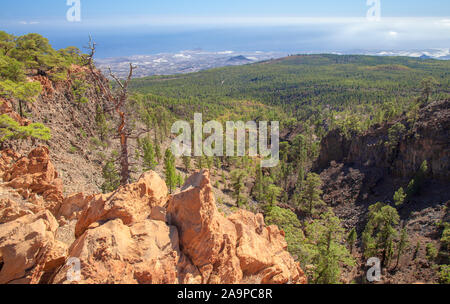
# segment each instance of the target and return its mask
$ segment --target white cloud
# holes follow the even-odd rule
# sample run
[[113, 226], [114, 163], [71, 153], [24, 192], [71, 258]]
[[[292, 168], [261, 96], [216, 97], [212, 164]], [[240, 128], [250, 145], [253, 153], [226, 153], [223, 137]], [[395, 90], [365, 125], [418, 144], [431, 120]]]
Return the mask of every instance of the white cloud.
[[440, 20], [441, 23], [446, 26], [450, 26], [450, 19], [444, 19]]
[[187, 55], [180, 53], [178, 54], [176, 54], [172, 57], [177, 58], [179, 58], [188, 59], [192, 57], [191, 55]]
[[389, 31], [388, 35], [389, 33], [389, 36], [394, 37], [396, 37], [398, 34], [398, 32], [393, 31]]
[[234, 53], [234, 51], [229, 50], [227, 51], [220, 51], [216, 53], [220, 55], [225, 55]]

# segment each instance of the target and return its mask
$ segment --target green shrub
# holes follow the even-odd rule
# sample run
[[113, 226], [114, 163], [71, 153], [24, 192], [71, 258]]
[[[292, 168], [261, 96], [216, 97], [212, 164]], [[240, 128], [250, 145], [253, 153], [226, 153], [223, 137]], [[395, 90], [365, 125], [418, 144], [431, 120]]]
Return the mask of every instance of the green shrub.
[[85, 96], [87, 91], [88, 87], [84, 82], [78, 79], [74, 79], [72, 85], [72, 91], [74, 98], [75, 102], [82, 104], [84, 104], [88, 102], [89, 101], [87, 97]]
[[299, 256], [303, 255], [302, 254], [301, 249], [301, 245], [304, 238], [303, 232], [301, 228], [301, 224], [297, 217], [295, 213], [287, 209], [281, 208], [277, 206], [272, 206], [268, 211], [265, 217], [265, 221], [267, 225], [276, 225], [285, 232], [285, 237], [288, 244], [288, 250], [291, 254]]
[[108, 193], [116, 190], [120, 185], [120, 177], [119, 170], [115, 161], [117, 157], [118, 153], [114, 151], [106, 162], [102, 170], [102, 174], [104, 181], [104, 182], [101, 186], [103, 193]]
[[438, 252], [436, 248], [432, 243], [428, 243], [426, 246], [426, 256], [428, 260], [433, 261], [437, 258]]
[[78, 148], [74, 146], [71, 146], [69, 149], [69, 153], [71, 154], [75, 154], [78, 150]]
[[48, 140], [51, 138], [50, 129], [39, 123], [32, 123], [27, 126], [22, 126], [16, 121], [4, 113], [3, 115], [0, 115], [0, 144], [7, 140], [20, 139], [24, 139], [29, 137], [44, 140]]
[[439, 282], [442, 284], [450, 284], [450, 265], [441, 265], [440, 268], [439, 278]]
[[400, 140], [405, 132], [406, 128], [403, 124], [399, 122], [392, 126], [388, 131], [388, 141], [385, 145], [390, 148], [391, 151], [395, 149], [398, 144], [399, 144]]
[[399, 206], [403, 204], [406, 197], [406, 195], [402, 187], [395, 192], [393, 199], [396, 206]]

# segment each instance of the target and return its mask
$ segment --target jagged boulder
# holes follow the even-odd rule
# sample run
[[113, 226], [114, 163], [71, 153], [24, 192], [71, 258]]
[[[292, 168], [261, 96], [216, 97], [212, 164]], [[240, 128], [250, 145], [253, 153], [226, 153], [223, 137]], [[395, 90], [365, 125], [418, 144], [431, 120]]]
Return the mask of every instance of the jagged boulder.
[[13, 221], [23, 216], [31, 214], [35, 214], [40, 211], [44, 211], [45, 209], [43, 206], [30, 203], [26, 201], [18, 202], [9, 198], [0, 199], [0, 224], [2, 224]]
[[0, 174], [3, 176], [4, 173], [10, 168], [12, 164], [20, 158], [20, 155], [10, 149], [5, 149], [1, 151], [0, 156]]
[[19, 159], [4, 173], [3, 178], [6, 183], [6, 186], [16, 189], [25, 198], [29, 198], [33, 194], [41, 195], [47, 204], [47, 208], [55, 214], [63, 199], [63, 189], [62, 180], [59, 178], [54, 166], [50, 161], [49, 152], [46, 147], [40, 147], [31, 151], [27, 157], [23, 157]]
[[[178, 233], [176, 227], [167, 225], [162, 221], [145, 220], [130, 226], [125, 225], [120, 218], [110, 221], [96, 228], [87, 230], [84, 234], [75, 241], [70, 250], [70, 257], [78, 258], [81, 262], [80, 279], [77, 283], [84, 284], [94, 284], [98, 283], [105, 284], [166, 284], [189, 283], [200, 283], [200, 276], [198, 271], [181, 252], [179, 248]], [[67, 280], [67, 274], [71, 266], [67, 265], [60, 270], [55, 277], [54, 283], [72, 283]]]
[[67, 220], [73, 220], [78, 218], [84, 208], [96, 195], [86, 195], [83, 193], [77, 193], [67, 196], [63, 201], [57, 213], [58, 217], [63, 217]]
[[274, 226], [266, 227], [262, 216], [241, 210], [227, 218], [223, 217], [217, 210], [208, 171], [201, 171], [190, 177], [182, 188], [182, 192], [173, 196], [168, 202], [168, 214], [172, 224], [178, 227], [181, 235], [180, 242], [183, 251], [199, 269], [203, 278], [203, 283], [240, 283], [246, 275], [260, 278], [259, 283], [306, 283], [306, 278], [298, 264], [286, 250], [287, 244], [284, 238], [284, 233]]
[[287, 250], [287, 245], [284, 232], [279, 230], [278, 226], [265, 226], [263, 214], [257, 214], [244, 210], [240, 210], [227, 218], [235, 225], [238, 236], [237, 248], [236, 252], [239, 259], [241, 268], [245, 276], [254, 276], [262, 278], [260, 283], [267, 284], [306, 283], [306, 278], [298, 263], [297, 264]]
[[172, 223], [178, 227], [181, 237], [180, 239], [183, 250], [190, 258], [194, 264], [199, 268], [203, 278], [203, 283], [239, 283], [242, 279], [242, 272], [240, 268], [239, 260], [236, 255], [236, 249], [237, 233], [233, 223], [221, 216], [217, 210], [208, 171], [201, 171], [191, 176], [186, 182], [182, 189], [182, 192], [173, 196], [168, 203], [168, 212]]
[[31, 214], [25, 215], [13, 221], [6, 223], [0, 225], [0, 263], [2, 266], [0, 272], [0, 284], [11, 283], [39, 283], [44, 275], [64, 263], [67, 253], [67, 247], [63, 244], [55, 240], [55, 233], [58, 226], [57, 221], [49, 211], [45, 210], [36, 214]]
[[25, 126], [30, 124], [29, 120], [20, 116], [14, 109], [10, 101], [0, 97], [0, 115], [6, 114], [14, 120], [18, 122], [21, 126]]
[[139, 222], [147, 218], [151, 213], [152, 206], [163, 206], [166, 202], [168, 191], [165, 183], [154, 171], [149, 171], [141, 176], [139, 180], [135, 183], [120, 187], [117, 191], [107, 194], [99, 194], [93, 197], [85, 206], [79, 217], [75, 230], [76, 237], [81, 236], [89, 226], [97, 222], [103, 222], [114, 219], [121, 219], [125, 225], [128, 225]]

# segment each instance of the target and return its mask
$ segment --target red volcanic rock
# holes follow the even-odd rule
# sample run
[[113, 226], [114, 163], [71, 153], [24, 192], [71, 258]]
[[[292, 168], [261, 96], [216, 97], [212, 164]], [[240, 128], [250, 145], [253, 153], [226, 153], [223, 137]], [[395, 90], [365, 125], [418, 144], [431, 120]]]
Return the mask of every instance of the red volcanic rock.
[[203, 278], [203, 283], [224, 283], [228, 284], [241, 282], [243, 276], [239, 261], [236, 255], [236, 248], [237, 234], [233, 223], [223, 217], [217, 210], [211, 184], [210, 185], [209, 172], [204, 171], [195, 174], [188, 179], [183, 187], [182, 192], [173, 196], [168, 203], [168, 212], [172, 223], [178, 227], [181, 236], [180, 240], [182, 249], [199, 269]]
[[58, 267], [64, 262], [67, 253], [67, 249], [64, 244], [55, 240], [54, 236], [58, 225], [56, 220], [48, 210], [35, 214], [29, 214], [21, 217], [13, 221], [0, 225], [0, 261], [4, 264], [0, 271], [0, 284], [9, 283], [26, 283], [39, 282], [44, 273]]
[[262, 215], [241, 210], [227, 218], [223, 217], [217, 210], [208, 171], [201, 171], [190, 177], [186, 182], [181, 193], [174, 195], [168, 203], [168, 214], [172, 223], [178, 227], [181, 235], [180, 242], [184, 252], [198, 268], [202, 274], [203, 283], [240, 283], [245, 276], [255, 276], [261, 278], [261, 283], [306, 283], [306, 278], [299, 266], [286, 250], [287, 244], [284, 238], [284, 233], [275, 226], [265, 227]]
[[25, 118], [22, 118], [18, 113], [14, 111], [13, 106], [12, 106], [10, 101], [2, 98], [0, 96], [0, 115], [6, 114], [14, 120], [18, 122], [21, 126], [25, 126], [30, 124], [29, 120]]
[[31, 192], [42, 196], [47, 203], [47, 207], [55, 214], [64, 197], [62, 193], [63, 187], [62, 182], [49, 158], [49, 150], [45, 147], [39, 147], [30, 152], [27, 157], [22, 157], [5, 172], [3, 178], [7, 186], [22, 192], [24, 196], [28, 197]]
[[92, 195], [86, 195], [83, 193], [77, 193], [69, 196], [64, 199], [57, 213], [58, 217], [63, 216], [66, 220], [70, 220], [77, 219], [81, 213], [83, 209], [88, 203], [90, 201], [96, 196]]
[[5, 171], [9, 169], [12, 164], [20, 158], [20, 155], [10, 149], [5, 149], [0, 152], [0, 175], [3, 175]]
[[[80, 280], [75, 283], [84, 284], [166, 284], [189, 283], [200, 283], [201, 279], [198, 271], [183, 254], [179, 248], [178, 233], [176, 227], [170, 226], [161, 221], [145, 220], [131, 226], [124, 225], [121, 219], [115, 219], [95, 228], [87, 230], [82, 236], [77, 239], [71, 247], [69, 256], [78, 258], [81, 263]], [[67, 272], [70, 266], [65, 266], [56, 274], [54, 283], [72, 283], [67, 280]]]
[[[169, 197], [166, 183], [154, 172], [145, 172], [136, 183], [123, 186], [113, 193], [92, 195], [77, 193], [63, 199], [61, 182], [49, 158], [47, 147], [41, 147], [34, 150], [26, 157], [20, 158], [11, 151], [3, 151], [0, 155], [0, 169], [4, 170], [4, 183], [0, 188], [0, 283], [74, 283], [89, 284], [112, 283], [141, 284], [240, 283], [252, 280], [257, 283], [305, 283], [306, 279], [301, 269], [288, 252], [283, 232], [275, 226], [265, 226], [263, 216], [242, 210], [226, 218], [217, 211], [208, 171], [201, 171], [188, 178], [180, 193]], [[79, 280], [75, 282], [69, 281], [68, 272], [73, 270], [70, 264], [64, 265], [69, 257], [79, 259], [81, 265]]]
[[243, 273], [248, 276], [258, 276], [262, 278], [261, 283], [265, 284], [306, 283], [306, 277], [298, 264], [287, 251], [287, 241], [286, 243], [284, 232], [279, 230], [277, 226], [265, 226], [262, 214], [256, 214], [244, 210], [240, 210], [228, 218], [228, 219], [235, 224], [238, 235], [237, 253]]
[[151, 171], [143, 174], [139, 180], [135, 183], [120, 187], [117, 191], [107, 194], [101, 194], [97, 195], [90, 201], [86, 205], [84, 209], [81, 213], [77, 223], [75, 233], [76, 237], [80, 236], [92, 224], [96, 222], [120, 218], [126, 226], [144, 220], [150, 215], [152, 207], [165, 205], [168, 191], [165, 183], [155, 172]]

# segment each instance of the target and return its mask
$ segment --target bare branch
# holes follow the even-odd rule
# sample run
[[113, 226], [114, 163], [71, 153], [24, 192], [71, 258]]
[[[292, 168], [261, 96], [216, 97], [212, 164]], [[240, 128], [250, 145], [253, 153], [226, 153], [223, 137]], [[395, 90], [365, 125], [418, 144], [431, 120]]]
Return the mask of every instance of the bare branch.
[[120, 80], [121, 79], [118, 79], [116, 75], [113, 74], [110, 67], [108, 68], [110, 77], [112, 77], [116, 82], [122, 89], [123, 91], [124, 87], [124, 86]]

